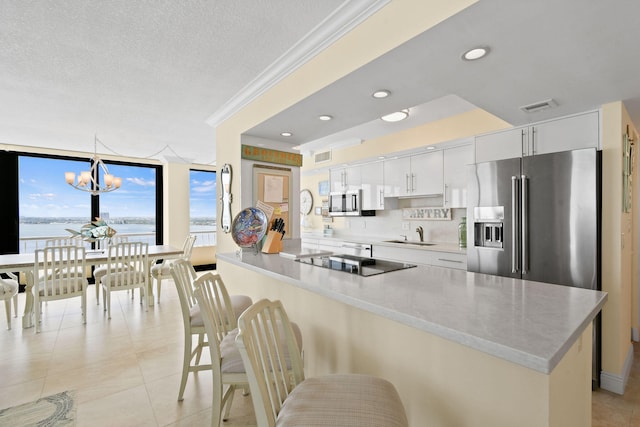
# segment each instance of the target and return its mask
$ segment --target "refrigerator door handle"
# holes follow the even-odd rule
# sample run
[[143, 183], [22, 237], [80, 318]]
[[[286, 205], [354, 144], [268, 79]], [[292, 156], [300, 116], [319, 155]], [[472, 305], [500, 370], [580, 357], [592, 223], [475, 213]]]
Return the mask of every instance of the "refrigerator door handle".
[[518, 254], [519, 243], [518, 222], [518, 204], [519, 199], [518, 194], [518, 176], [511, 176], [511, 199], [512, 203], [511, 210], [512, 208], [511, 229], [512, 238], [511, 255], [511, 261], [512, 273], [518, 273], [519, 269]]
[[521, 178], [521, 245], [522, 243], [521, 256], [522, 274], [526, 274], [529, 270], [528, 263], [528, 179], [526, 175], [522, 175]]

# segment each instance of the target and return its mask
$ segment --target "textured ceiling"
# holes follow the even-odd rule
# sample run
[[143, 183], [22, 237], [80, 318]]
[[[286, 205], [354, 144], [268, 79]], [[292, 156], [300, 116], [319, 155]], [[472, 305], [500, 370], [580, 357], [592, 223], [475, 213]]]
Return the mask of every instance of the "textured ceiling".
[[[214, 129], [206, 122], [270, 67], [290, 56], [289, 51], [314, 29], [322, 28], [349, 8], [386, 4], [385, 0], [255, 0], [249, 1], [97, 0], [1, 0], [0, 5], [0, 145], [5, 144], [92, 151], [94, 133], [106, 145], [97, 151], [141, 158], [180, 159], [211, 165], [215, 160]], [[610, 101], [624, 100], [635, 124], [640, 126], [640, 60], [636, 20], [640, 13], [640, 0], [593, 1], [571, 0], [482, 0], [252, 129], [250, 135], [316, 147], [345, 139], [371, 138], [409, 124], [417, 125], [478, 106], [514, 125], [518, 125], [595, 108]], [[395, 127], [382, 127], [376, 117], [403, 108], [411, 108], [411, 120]], [[491, 54], [481, 61], [466, 63], [460, 60], [461, 51], [479, 44], [491, 46]], [[550, 98], [556, 99], [558, 107], [533, 114], [523, 113], [518, 107]], [[382, 87], [392, 90], [393, 96], [380, 103], [365, 95]], [[318, 124], [317, 114], [333, 114], [335, 120]], [[278, 134], [284, 130], [294, 131], [294, 138], [283, 139]]]
[[[105, 1], [85, 0], [35, 1], [1, 0], [0, 5], [0, 144], [66, 148], [81, 151], [93, 151], [94, 133], [109, 149], [98, 146], [98, 151], [136, 157], [180, 157], [208, 164], [215, 160], [214, 129], [206, 123], [206, 119], [342, 4], [344, 0], [262, 0], [240, 1], [205, 0], [196, 1], [116, 0]], [[164, 148], [160, 156], [153, 156]]]

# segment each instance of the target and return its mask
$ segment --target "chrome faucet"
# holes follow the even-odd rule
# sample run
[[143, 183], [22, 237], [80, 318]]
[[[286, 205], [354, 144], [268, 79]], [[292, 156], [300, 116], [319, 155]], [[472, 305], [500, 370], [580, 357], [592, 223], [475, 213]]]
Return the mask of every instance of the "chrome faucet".
[[423, 227], [421, 226], [419, 226], [416, 228], [416, 232], [419, 234], [420, 242], [423, 242], [424, 234]]
[[407, 235], [405, 235], [401, 234], [400, 236], [404, 237], [404, 241], [407, 241]]

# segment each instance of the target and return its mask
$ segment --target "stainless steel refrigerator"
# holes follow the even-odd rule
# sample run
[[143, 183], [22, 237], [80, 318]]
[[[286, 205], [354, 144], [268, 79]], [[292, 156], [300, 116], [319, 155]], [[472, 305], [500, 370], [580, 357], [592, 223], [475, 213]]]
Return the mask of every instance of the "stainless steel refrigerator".
[[[470, 271], [590, 289], [600, 290], [600, 212], [601, 164], [600, 153], [593, 148], [532, 156], [469, 165], [468, 172], [467, 245], [467, 264]], [[594, 326], [594, 386], [599, 386], [600, 350], [600, 327], [598, 318]]]

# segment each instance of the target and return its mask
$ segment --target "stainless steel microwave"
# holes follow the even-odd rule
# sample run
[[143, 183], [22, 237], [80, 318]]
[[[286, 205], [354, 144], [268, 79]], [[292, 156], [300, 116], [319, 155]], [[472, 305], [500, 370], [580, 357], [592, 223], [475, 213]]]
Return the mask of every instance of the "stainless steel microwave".
[[360, 216], [361, 212], [362, 190], [352, 190], [354, 191], [336, 192], [331, 192], [329, 195], [329, 216]]

